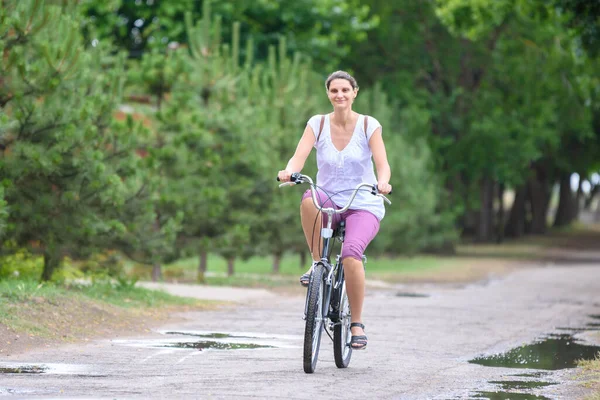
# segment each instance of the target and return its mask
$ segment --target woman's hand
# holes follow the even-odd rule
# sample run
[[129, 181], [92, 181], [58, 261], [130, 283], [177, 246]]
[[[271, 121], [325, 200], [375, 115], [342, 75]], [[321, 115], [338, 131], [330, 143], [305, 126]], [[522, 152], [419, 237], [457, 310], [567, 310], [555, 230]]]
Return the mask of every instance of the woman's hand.
[[377, 185], [378, 191], [382, 194], [388, 194], [392, 191], [392, 187], [389, 183], [385, 182], [379, 182]]
[[287, 170], [282, 170], [278, 172], [278, 177], [281, 182], [289, 182], [292, 173]]

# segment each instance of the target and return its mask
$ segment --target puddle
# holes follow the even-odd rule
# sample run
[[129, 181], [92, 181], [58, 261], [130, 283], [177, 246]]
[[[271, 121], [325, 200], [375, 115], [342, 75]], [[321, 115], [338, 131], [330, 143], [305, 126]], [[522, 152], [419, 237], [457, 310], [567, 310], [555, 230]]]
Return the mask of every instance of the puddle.
[[520, 377], [537, 378], [541, 378], [549, 375], [551, 373], [547, 372], [539, 371], [540, 372], [535, 372], [520, 374], [516, 374], [510, 376]]
[[493, 367], [516, 368], [525, 368], [549, 370], [555, 370], [567, 368], [575, 368], [577, 360], [593, 360], [600, 350], [599, 346], [586, 345], [580, 344], [570, 335], [552, 335], [542, 341], [532, 344], [513, 349], [508, 352], [487, 357], [478, 357], [468, 362]]
[[0, 395], [25, 395], [40, 394], [40, 392], [38, 391], [33, 390], [29, 389], [11, 388], [4, 388], [0, 387]]
[[45, 372], [48, 368], [41, 366], [30, 365], [26, 366], [6, 367], [0, 367], [0, 374], [40, 374]]
[[561, 327], [557, 327], [556, 330], [563, 331], [567, 331], [576, 333], [579, 332], [592, 331], [596, 331], [600, 330], [600, 327], [596, 327], [588, 326], [587, 327], [577, 328]]
[[[112, 342], [128, 346], [151, 348], [196, 349], [201, 351], [206, 350], [238, 350], [261, 349], [284, 348], [298, 348], [301, 343], [302, 337], [298, 335], [271, 335], [262, 333], [230, 332], [182, 331], [164, 331], [160, 333], [171, 337], [165, 340], [118, 340]], [[197, 341], [189, 337], [199, 338]]]
[[548, 386], [555, 385], [556, 383], [545, 382], [535, 381], [491, 381], [488, 383], [499, 385], [502, 390], [508, 390], [506, 391], [515, 390], [520, 390], [533, 389], [540, 388]]
[[245, 336], [235, 336], [230, 334], [220, 333], [201, 334], [197, 333], [174, 332], [167, 332], [164, 334], [175, 335], [194, 336], [208, 338], [215, 338], [219, 339], [235, 337], [242, 338], [249, 338], [251, 337]]
[[200, 341], [196, 342], [182, 342], [166, 344], [160, 347], [174, 348], [193, 349], [201, 350], [200, 351], [212, 349], [221, 350], [233, 350], [246, 349], [269, 348], [275, 348], [275, 346], [255, 344], [251, 343], [232, 343], [228, 342], [206, 341]]
[[423, 298], [430, 297], [430, 295], [417, 293], [405, 292], [398, 292], [396, 295], [396, 297], [404, 297], [419, 298]]
[[[254, 336], [239, 335], [224, 333], [206, 333], [188, 332], [169, 331], [163, 333], [169, 335], [174, 335], [191, 336], [205, 338], [222, 339], [233, 338], [252, 339], [256, 339], [260, 337]], [[270, 337], [274, 339], [276, 337]]]
[[498, 400], [550, 400], [552, 399], [542, 396], [537, 396], [529, 394], [518, 393], [504, 392], [476, 392], [473, 398], [479, 399]]
[[0, 374], [62, 374], [73, 375], [84, 374], [88, 368], [84, 365], [49, 363], [39, 364], [25, 363], [0, 363]]
[[578, 332], [589, 331], [593, 331], [600, 330], [600, 321], [596, 320], [600, 320], [600, 315], [588, 315], [588, 317], [596, 321], [588, 322], [584, 327], [574, 328], [560, 327], [556, 329], [558, 330], [565, 331]]
[[265, 340], [293, 341], [302, 340], [304, 336], [298, 335], [281, 335], [261, 333], [241, 332], [222, 332], [200, 331], [193, 331], [181, 330], [179, 331], [160, 331], [161, 334], [168, 335], [192, 336], [197, 337], [215, 339], [235, 339], [233, 340], [242, 339]]

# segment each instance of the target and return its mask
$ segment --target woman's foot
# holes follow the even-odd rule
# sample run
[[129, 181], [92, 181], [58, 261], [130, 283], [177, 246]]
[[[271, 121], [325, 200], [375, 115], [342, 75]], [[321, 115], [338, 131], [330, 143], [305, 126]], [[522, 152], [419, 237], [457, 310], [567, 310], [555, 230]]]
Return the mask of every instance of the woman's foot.
[[302, 286], [307, 287], [309, 284], [310, 280], [310, 276], [313, 268], [317, 263], [316, 261], [313, 261], [313, 263], [307, 272], [303, 274], [300, 278], [300, 283]]
[[303, 274], [300, 278], [300, 284], [305, 287], [306, 287], [309, 285], [310, 279], [310, 275], [312, 271], [312, 267], [307, 273]]
[[367, 344], [367, 337], [364, 333], [364, 329], [365, 327], [362, 323], [358, 322], [352, 322], [350, 326], [351, 330], [351, 340], [350, 345], [353, 350], [362, 350], [366, 348]]

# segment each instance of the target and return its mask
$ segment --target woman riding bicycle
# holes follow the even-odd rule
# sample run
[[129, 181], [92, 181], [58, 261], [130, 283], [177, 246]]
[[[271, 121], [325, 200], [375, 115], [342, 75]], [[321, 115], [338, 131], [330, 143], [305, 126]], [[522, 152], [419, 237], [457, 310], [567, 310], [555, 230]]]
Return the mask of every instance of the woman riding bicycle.
[[[357, 184], [376, 181], [379, 193], [388, 194], [393, 189], [389, 183], [391, 172], [382, 135], [382, 128], [378, 121], [372, 117], [358, 114], [351, 109], [358, 92], [357, 82], [351, 75], [343, 71], [336, 71], [326, 79], [327, 94], [333, 107], [333, 112], [326, 115], [314, 115], [308, 122], [294, 154], [283, 171], [279, 171], [278, 178], [283, 182], [288, 182], [292, 173], [301, 171], [313, 147], [317, 150], [317, 184], [321, 190], [317, 195], [321, 206], [338, 208], [346, 204]], [[352, 320], [351, 328], [352, 336], [350, 345], [354, 350], [365, 349], [367, 342], [361, 316], [365, 292], [365, 275], [362, 257], [366, 248], [376, 235], [385, 212], [383, 200], [367, 191], [360, 191], [347, 211], [339, 216], [346, 224], [342, 259]], [[314, 229], [315, 220], [321, 227], [324, 222], [311, 197], [311, 193], [309, 189], [303, 194], [300, 211], [303, 230], [313, 258], [313, 263], [309, 271], [300, 278], [301, 285], [308, 285], [311, 271], [321, 254], [320, 229]], [[372, 158], [377, 171], [377, 181], [375, 175]]]

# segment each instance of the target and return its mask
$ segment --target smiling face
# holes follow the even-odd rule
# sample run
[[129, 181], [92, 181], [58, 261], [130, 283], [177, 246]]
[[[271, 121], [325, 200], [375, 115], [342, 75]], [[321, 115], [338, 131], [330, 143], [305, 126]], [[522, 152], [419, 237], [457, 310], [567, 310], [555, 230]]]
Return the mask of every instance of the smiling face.
[[338, 79], [334, 79], [330, 82], [328, 91], [327, 91], [329, 99], [335, 109], [342, 109], [351, 108], [352, 104], [358, 93], [358, 89], [353, 88], [351, 82], [346, 79], [340, 78]]

